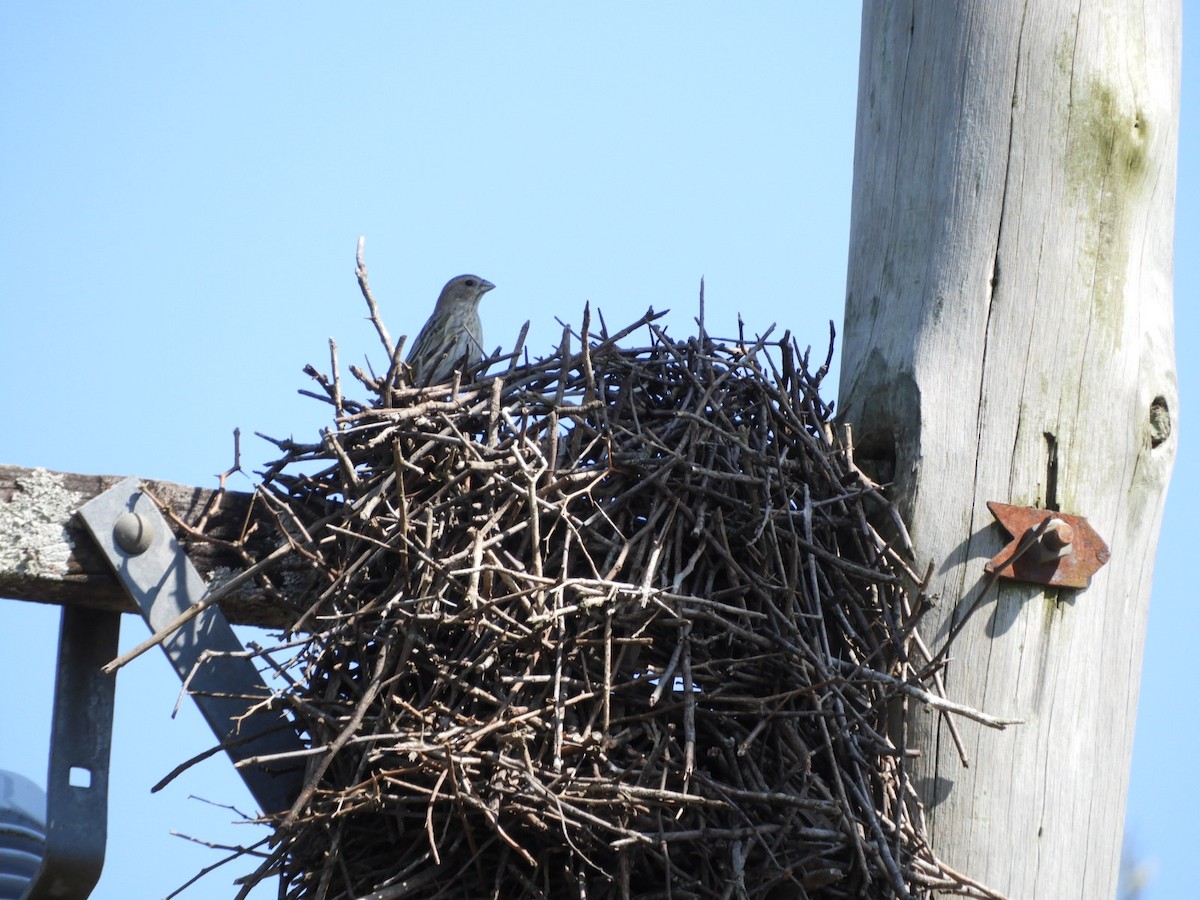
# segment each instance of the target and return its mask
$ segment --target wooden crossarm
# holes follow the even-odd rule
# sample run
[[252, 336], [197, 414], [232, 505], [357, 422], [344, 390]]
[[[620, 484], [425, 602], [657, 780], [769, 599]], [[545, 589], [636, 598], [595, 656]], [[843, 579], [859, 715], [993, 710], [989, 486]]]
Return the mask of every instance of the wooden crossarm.
[[[121, 480], [122, 476], [79, 474], [0, 465], [0, 597], [54, 604], [133, 612], [137, 609], [112, 574], [107, 563], [74, 513], [79, 507]], [[194, 527], [208, 513], [204, 534], [227, 540], [241, 534], [252, 508], [252, 493], [208, 489], [149, 479], [145, 487], [181, 521]], [[220, 606], [231, 623], [283, 628], [290, 622], [290, 614], [252, 584], [221, 602]], [[235, 553], [215, 543], [195, 539], [178, 525], [174, 531], [204, 579], [226, 578], [246, 568], [244, 561]], [[263, 554], [273, 548], [264, 543]]]

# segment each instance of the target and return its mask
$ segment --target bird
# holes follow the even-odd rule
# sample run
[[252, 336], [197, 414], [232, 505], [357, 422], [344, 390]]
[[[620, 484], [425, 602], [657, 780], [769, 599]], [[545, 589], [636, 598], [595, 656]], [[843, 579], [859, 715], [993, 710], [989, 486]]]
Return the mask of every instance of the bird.
[[410, 371], [411, 383], [417, 386], [428, 386], [448, 382], [456, 369], [461, 371], [483, 359], [483, 334], [478, 308], [483, 295], [494, 288], [494, 284], [476, 275], [464, 274], [451, 279], [443, 288], [431, 315], [419, 333], [406, 359]]

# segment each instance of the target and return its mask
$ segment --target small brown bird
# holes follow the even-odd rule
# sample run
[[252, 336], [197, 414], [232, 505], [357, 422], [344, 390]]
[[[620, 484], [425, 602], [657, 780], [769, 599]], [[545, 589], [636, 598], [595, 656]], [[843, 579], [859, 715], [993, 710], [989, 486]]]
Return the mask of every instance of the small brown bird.
[[406, 359], [411, 371], [412, 385], [427, 386], [450, 381], [455, 370], [461, 371], [483, 358], [483, 336], [478, 307], [483, 295], [495, 287], [492, 283], [477, 276], [468, 274], [455, 277], [444, 286], [432, 314], [418, 335]]

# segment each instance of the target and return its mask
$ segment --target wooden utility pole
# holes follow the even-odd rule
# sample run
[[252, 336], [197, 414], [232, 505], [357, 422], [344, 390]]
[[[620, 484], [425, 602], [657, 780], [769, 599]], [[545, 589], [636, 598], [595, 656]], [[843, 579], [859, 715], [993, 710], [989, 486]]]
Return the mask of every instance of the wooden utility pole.
[[[859, 463], [881, 480], [892, 481], [922, 567], [932, 560], [935, 608], [926, 621], [933, 647], [971, 610], [944, 671], [949, 696], [991, 713], [1026, 721], [1001, 733], [957, 722], [969, 766], [965, 768], [945, 722], [925, 710], [912, 710], [913, 780], [925, 801], [933, 847], [948, 863], [1012, 898], [1112, 897], [1116, 884], [1143, 643], [1157, 534], [1176, 445], [1176, 396], [1172, 328], [1172, 250], [1180, 64], [1179, 0], [892, 2], [867, 1], [864, 9], [850, 254], [840, 395], [843, 419], [853, 425]], [[1085, 516], [1111, 547], [1111, 561], [1080, 591], [1004, 581], [985, 591], [984, 563], [1007, 541], [985, 504], [991, 500]]]

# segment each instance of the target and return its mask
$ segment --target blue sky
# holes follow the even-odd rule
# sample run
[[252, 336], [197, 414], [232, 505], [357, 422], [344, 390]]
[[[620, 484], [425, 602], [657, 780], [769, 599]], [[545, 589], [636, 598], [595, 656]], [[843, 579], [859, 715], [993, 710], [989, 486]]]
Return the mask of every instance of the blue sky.
[[[242, 427], [246, 468], [260, 467], [272, 449], [249, 433], [311, 437], [327, 420], [324, 405], [297, 396], [306, 362], [327, 368], [329, 336], [337, 339], [343, 364], [381, 358], [353, 278], [354, 243], [364, 234], [373, 285], [392, 335], [417, 332], [446, 278], [470, 270], [498, 284], [482, 306], [488, 345], [509, 344], [527, 318], [534, 353], [557, 342], [559, 319], [578, 321], [585, 300], [602, 310], [610, 326], [629, 323], [648, 307], [667, 308], [672, 332], [691, 333], [699, 278], [706, 276], [709, 330], [732, 334], [740, 312], [753, 332], [776, 322], [823, 349], [829, 319], [840, 324], [845, 280], [860, 19], [856, 4], [699, 3], [189, 4], [50, 3], [0, 5], [0, 373], [0, 462], [68, 471], [131, 474], [210, 486], [231, 461], [231, 429]], [[1185, 420], [1158, 556], [1126, 829], [1138, 855], [1157, 868], [1146, 900], [1193, 896], [1200, 868], [1185, 821], [1200, 795], [1180, 759], [1200, 736], [1177, 698], [1189, 679], [1200, 620], [1194, 601], [1188, 511], [1200, 493], [1186, 410], [1197, 375], [1195, 295], [1200, 282], [1198, 79], [1185, 61], [1176, 251], [1177, 341]], [[142, 658], [119, 674], [108, 861], [96, 900], [164, 895], [217, 855], [171, 834], [172, 829], [220, 843], [257, 839], [227, 811], [194, 798], [251, 809], [249, 797], [223, 758], [210, 760], [156, 796], [148, 788], [176, 764], [208, 747], [211, 737], [190, 705], [170, 718], [180, 684], [158, 655]], [[44, 778], [57, 613], [49, 608], [0, 600], [0, 662], [8, 695], [0, 700], [0, 767]], [[184, 896], [226, 896], [233, 871], [223, 869]], [[127, 617], [122, 646], [144, 639], [144, 625]], [[1184, 48], [1200, 39], [1189, 19]]]

